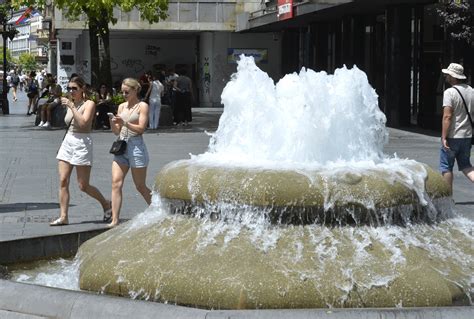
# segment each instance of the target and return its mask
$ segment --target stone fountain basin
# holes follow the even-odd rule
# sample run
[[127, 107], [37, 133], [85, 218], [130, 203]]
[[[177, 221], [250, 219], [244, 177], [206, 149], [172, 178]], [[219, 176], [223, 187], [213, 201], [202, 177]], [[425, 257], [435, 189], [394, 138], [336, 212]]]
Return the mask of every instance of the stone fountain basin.
[[[180, 201], [192, 208], [188, 214], [174, 214], [162, 208], [155, 214], [143, 215], [142, 219], [150, 219], [149, 224], [128, 223], [86, 242], [78, 251], [82, 262], [80, 269], [80, 287], [85, 290], [211, 309], [260, 309], [350, 307], [417, 307], [461, 305], [469, 305], [471, 271], [469, 263], [473, 255], [472, 240], [462, 227], [460, 222], [429, 217], [430, 223], [410, 223], [409, 218], [404, 225], [387, 225], [380, 223], [378, 227], [340, 223], [337, 227], [323, 223], [268, 223], [256, 228], [257, 220], [244, 223], [246, 217], [231, 221], [210, 215], [202, 216], [203, 209], [229, 197], [232, 202], [264, 207], [263, 213], [272, 212], [274, 207], [323, 207], [328, 193], [340, 207], [345, 194], [352, 194], [350, 206], [368, 196], [373, 205], [370, 212], [391, 207], [397, 203], [414, 208], [419, 206], [419, 197], [401, 182], [391, 182], [371, 176], [349, 175], [327, 179], [304, 175], [296, 172], [264, 171], [259, 174], [250, 169], [227, 170], [217, 167], [194, 166], [190, 161], [179, 161], [165, 167], [157, 176], [155, 188], [164, 199], [165, 204]], [[425, 191], [434, 199], [449, 199], [449, 191], [441, 176], [427, 167]], [[192, 207], [203, 206], [195, 211]]]
[[171, 207], [172, 211], [190, 213], [195, 206], [206, 206], [209, 210], [216, 203], [229, 203], [237, 207], [248, 206], [258, 207], [267, 211], [271, 220], [276, 223], [307, 224], [315, 223], [332, 225], [351, 224], [368, 224], [372, 225], [391, 224], [402, 224], [415, 221], [430, 222], [447, 217], [444, 206], [451, 201], [449, 188], [440, 174], [424, 164], [410, 162], [411, 169], [427, 174], [422, 186], [436, 207], [436, 211], [427, 208], [420, 203], [420, 196], [407, 184], [404, 176], [381, 169], [368, 169], [362, 172], [347, 170], [336, 172], [331, 171], [277, 170], [239, 167], [234, 168], [197, 164], [189, 160], [171, 162], [158, 173], [155, 183], [155, 188]]

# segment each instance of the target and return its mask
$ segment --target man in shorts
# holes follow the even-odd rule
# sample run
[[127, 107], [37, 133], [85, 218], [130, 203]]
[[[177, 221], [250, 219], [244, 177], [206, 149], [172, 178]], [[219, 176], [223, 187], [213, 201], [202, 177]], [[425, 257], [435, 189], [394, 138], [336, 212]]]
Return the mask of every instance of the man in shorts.
[[[473, 132], [472, 124], [465, 107], [469, 110], [470, 118], [474, 118], [474, 89], [465, 83], [466, 78], [462, 64], [451, 63], [447, 69], [442, 69], [442, 73], [444, 73], [446, 82], [452, 86], [445, 90], [443, 96], [443, 107], [441, 147], [440, 154], [440, 170], [444, 178], [449, 185], [452, 193], [453, 175], [453, 168], [456, 160], [458, 167], [471, 182], [474, 182], [474, 169], [470, 163], [471, 143], [471, 139]], [[467, 106], [464, 106], [463, 98]]]
[[12, 89], [13, 99], [16, 103], [17, 99], [17, 88], [20, 82], [20, 79], [18, 75], [15, 71], [12, 70], [10, 74], [10, 86]]

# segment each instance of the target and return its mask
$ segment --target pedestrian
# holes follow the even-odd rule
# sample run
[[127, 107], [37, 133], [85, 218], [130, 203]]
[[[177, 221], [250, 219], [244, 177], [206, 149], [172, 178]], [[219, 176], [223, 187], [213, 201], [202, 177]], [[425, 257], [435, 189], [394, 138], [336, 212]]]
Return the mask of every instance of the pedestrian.
[[39, 85], [36, 79], [36, 73], [35, 71], [31, 71], [27, 79], [26, 87], [26, 91], [28, 99], [27, 114], [28, 116], [32, 114], [33, 114], [35, 105], [36, 105], [36, 100], [38, 99], [39, 91]]
[[163, 95], [164, 91], [164, 87], [163, 85], [155, 74], [153, 75], [149, 74], [149, 82], [150, 84], [147, 92], [145, 98], [149, 105], [149, 123], [148, 128], [155, 130], [159, 127], [159, 121], [161, 106], [161, 99]]
[[112, 96], [106, 84], [102, 83], [97, 91], [96, 100], [97, 101], [96, 106], [96, 114], [95, 129], [110, 129], [110, 122], [107, 113], [115, 113], [112, 101]]
[[89, 99], [88, 94], [85, 90], [86, 84], [84, 80], [80, 77], [73, 77], [68, 84], [67, 89], [71, 96], [71, 100], [63, 96], [60, 102], [68, 108], [65, 117], [65, 122], [68, 127], [67, 133], [64, 138], [56, 158], [58, 159], [59, 185], [60, 217], [49, 224], [52, 226], [68, 225], [68, 212], [70, 196], [69, 187], [70, 179], [73, 169], [76, 168], [77, 179], [80, 190], [97, 200], [101, 205], [104, 212], [104, 221], [109, 221], [111, 212], [111, 202], [105, 199], [100, 191], [89, 183], [92, 165], [93, 149], [92, 139], [90, 134], [95, 113], [95, 103]]
[[127, 142], [127, 146], [124, 154], [120, 155], [114, 155], [112, 166], [112, 222], [107, 226], [112, 227], [118, 225], [120, 212], [122, 203], [122, 190], [124, 181], [130, 167], [135, 186], [149, 206], [151, 203], [151, 191], [146, 185], [146, 177], [149, 160], [148, 152], [143, 138], [143, 134], [148, 124], [149, 109], [148, 104], [140, 100], [139, 93], [141, 88], [140, 83], [135, 79], [131, 78], [127, 78], [122, 81], [121, 90], [126, 102], [120, 104], [117, 111], [117, 115], [111, 118], [111, 127], [114, 134]]
[[24, 86], [26, 86], [26, 79], [27, 79], [26, 75], [22, 72], [21, 73], [19, 76], [20, 81], [19, 83], [19, 87], [20, 91], [23, 91], [24, 90]]
[[16, 102], [17, 100], [17, 89], [19, 85], [20, 81], [20, 78], [17, 73], [13, 70], [12, 69], [10, 76], [10, 86], [12, 89], [13, 100]]
[[186, 75], [186, 70], [182, 69], [179, 73], [175, 86], [176, 92], [175, 102], [174, 117], [174, 122], [178, 125], [180, 124], [186, 126], [192, 121], [192, 113], [191, 109], [193, 100], [193, 87], [191, 79]]
[[447, 69], [442, 69], [442, 73], [444, 73], [446, 82], [452, 86], [445, 90], [443, 96], [442, 138], [442, 146], [440, 152], [440, 170], [444, 178], [449, 185], [452, 193], [453, 177], [453, 169], [455, 161], [457, 162], [458, 170], [463, 172], [466, 177], [472, 182], [474, 182], [474, 170], [470, 162], [471, 144], [471, 138], [473, 133], [473, 129], [471, 119], [474, 118], [474, 92], [473, 88], [466, 84], [463, 66], [452, 62]]

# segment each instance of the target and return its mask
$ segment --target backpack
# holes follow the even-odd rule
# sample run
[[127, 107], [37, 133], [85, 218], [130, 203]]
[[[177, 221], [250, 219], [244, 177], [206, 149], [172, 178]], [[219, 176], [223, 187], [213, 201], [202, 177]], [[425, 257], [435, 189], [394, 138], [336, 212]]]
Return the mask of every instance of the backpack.
[[33, 79], [29, 84], [28, 88], [28, 92], [31, 93], [37, 93], [38, 89], [38, 87], [35, 81]]
[[18, 75], [14, 74], [16, 75], [13, 75], [11, 81], [14, 85], [18, 85], [20, 80]]

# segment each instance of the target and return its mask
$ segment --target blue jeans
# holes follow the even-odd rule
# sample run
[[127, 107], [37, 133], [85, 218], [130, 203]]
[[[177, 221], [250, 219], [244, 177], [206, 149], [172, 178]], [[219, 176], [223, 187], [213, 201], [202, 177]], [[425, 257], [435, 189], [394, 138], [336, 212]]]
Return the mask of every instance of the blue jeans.
[[140, 168], [147, 167], [149, 162], [149, 157], [146, 146], [144, 142], [143, 138], [140, 134], [140, 136], [136, 136], [128, 138], [127, 143], [127, 147], [125, 153], [121, 155], [114, 155], [114, 161], [120, 165], [124, 165], [133, 168]]
[[442, 145], [440, 151], [440, 161], [439, 170], [443, 173], [448, 172], [452, 172], [454, 165], [455, 161], [457, 162], [459, 171], [472, 167], [470, 162], [471, 142], [471, 138], [447, 138], [447, 142], [450, 149], [445, 149]]

